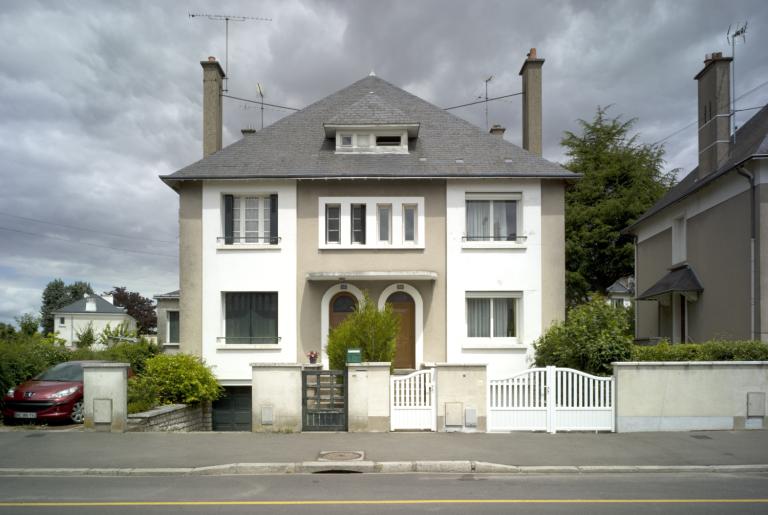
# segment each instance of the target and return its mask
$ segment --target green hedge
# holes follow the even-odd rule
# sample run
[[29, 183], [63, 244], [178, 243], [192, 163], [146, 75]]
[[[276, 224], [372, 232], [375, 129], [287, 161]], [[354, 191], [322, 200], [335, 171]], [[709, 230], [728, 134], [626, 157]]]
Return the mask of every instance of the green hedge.
[[8, 389], [33, 377], [53, 365], [69, 359], [70, 353], [63, 345], [63, 341], [52, 337], [44, 337], [40, 334], [26, 335], [19, 333], [0, 341], [0, 391], [3, 395]]
[[716, 340], [703, 343], [671, 344], [665, 341], [653, 346], [647, 346], [633, 345], [631, 361], [768, 361], [768, 344], [757, 341], [728, 341]]

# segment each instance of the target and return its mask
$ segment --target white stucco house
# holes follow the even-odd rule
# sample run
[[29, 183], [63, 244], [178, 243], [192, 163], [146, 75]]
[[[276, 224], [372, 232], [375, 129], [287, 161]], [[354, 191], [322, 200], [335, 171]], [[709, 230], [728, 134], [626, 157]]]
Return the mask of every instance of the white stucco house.
[[58, 337], [63, 339], [68, 347], [74, 347], [79, 334], [91, 326], [96, 337], [108, 326], [113, 329], [123, 323], [127, 324], [129, 330], [135, 331], [137, 325], [135, 319], [127, 313], [125, 309], [114, 305], [112, 296], [85, 295], [83, 299], [78, 300], [54, 311], [54, 331]]

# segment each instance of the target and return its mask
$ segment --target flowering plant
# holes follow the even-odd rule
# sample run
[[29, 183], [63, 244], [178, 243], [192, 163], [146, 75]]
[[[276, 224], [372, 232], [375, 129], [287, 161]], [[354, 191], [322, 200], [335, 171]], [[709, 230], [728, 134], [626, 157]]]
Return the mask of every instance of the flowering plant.
[[307, 357], [311, 360], [316, 360], [318, 356], [318, 352], [312, 350], [306, 353]]

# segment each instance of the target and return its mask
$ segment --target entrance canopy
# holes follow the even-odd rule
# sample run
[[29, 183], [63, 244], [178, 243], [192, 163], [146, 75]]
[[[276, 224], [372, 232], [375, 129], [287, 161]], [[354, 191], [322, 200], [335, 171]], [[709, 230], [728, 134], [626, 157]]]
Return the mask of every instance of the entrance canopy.
[[331, 281], [335, 282], [376, 280], [395, 281], [415, 281], [419, 280], [426, 281], [435, 281], [439, 275], [435, 272], [429, 271], [358, 271], [356, 272], [309, 272], [306, 277], [308, 281]]
[[687, 295], [697, 295], [703, 291], [703, 287], [698, 278], [695, 272], [688, 264], [673, 268], [664, 276], [650, 288], [637, 297], [637, 300], [659, 300], [660, 298], [672, 293], [679, 293]]

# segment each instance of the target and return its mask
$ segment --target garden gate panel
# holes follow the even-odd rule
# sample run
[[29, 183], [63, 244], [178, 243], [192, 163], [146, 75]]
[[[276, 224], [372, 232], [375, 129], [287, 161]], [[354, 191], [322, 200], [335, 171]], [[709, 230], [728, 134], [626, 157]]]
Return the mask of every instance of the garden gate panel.
[[436, 431], [436, 393], [433, 369], [426, 369], [403, 376], [390, 376], [390, 430], [423, 430]]
[[338, 370], [304, 370], [302, 374], [302, 431], [347, 431], [347, 403], [348, 396], [346, 371]]
[[530, 369], [506, 379], [489, 380], [488, 431], [546, 431], [554, 434], [557, 430], [571, 431], [615, 431], [615, 390], [613, 377], [592, 376], [575, 369], [551, 367]]

